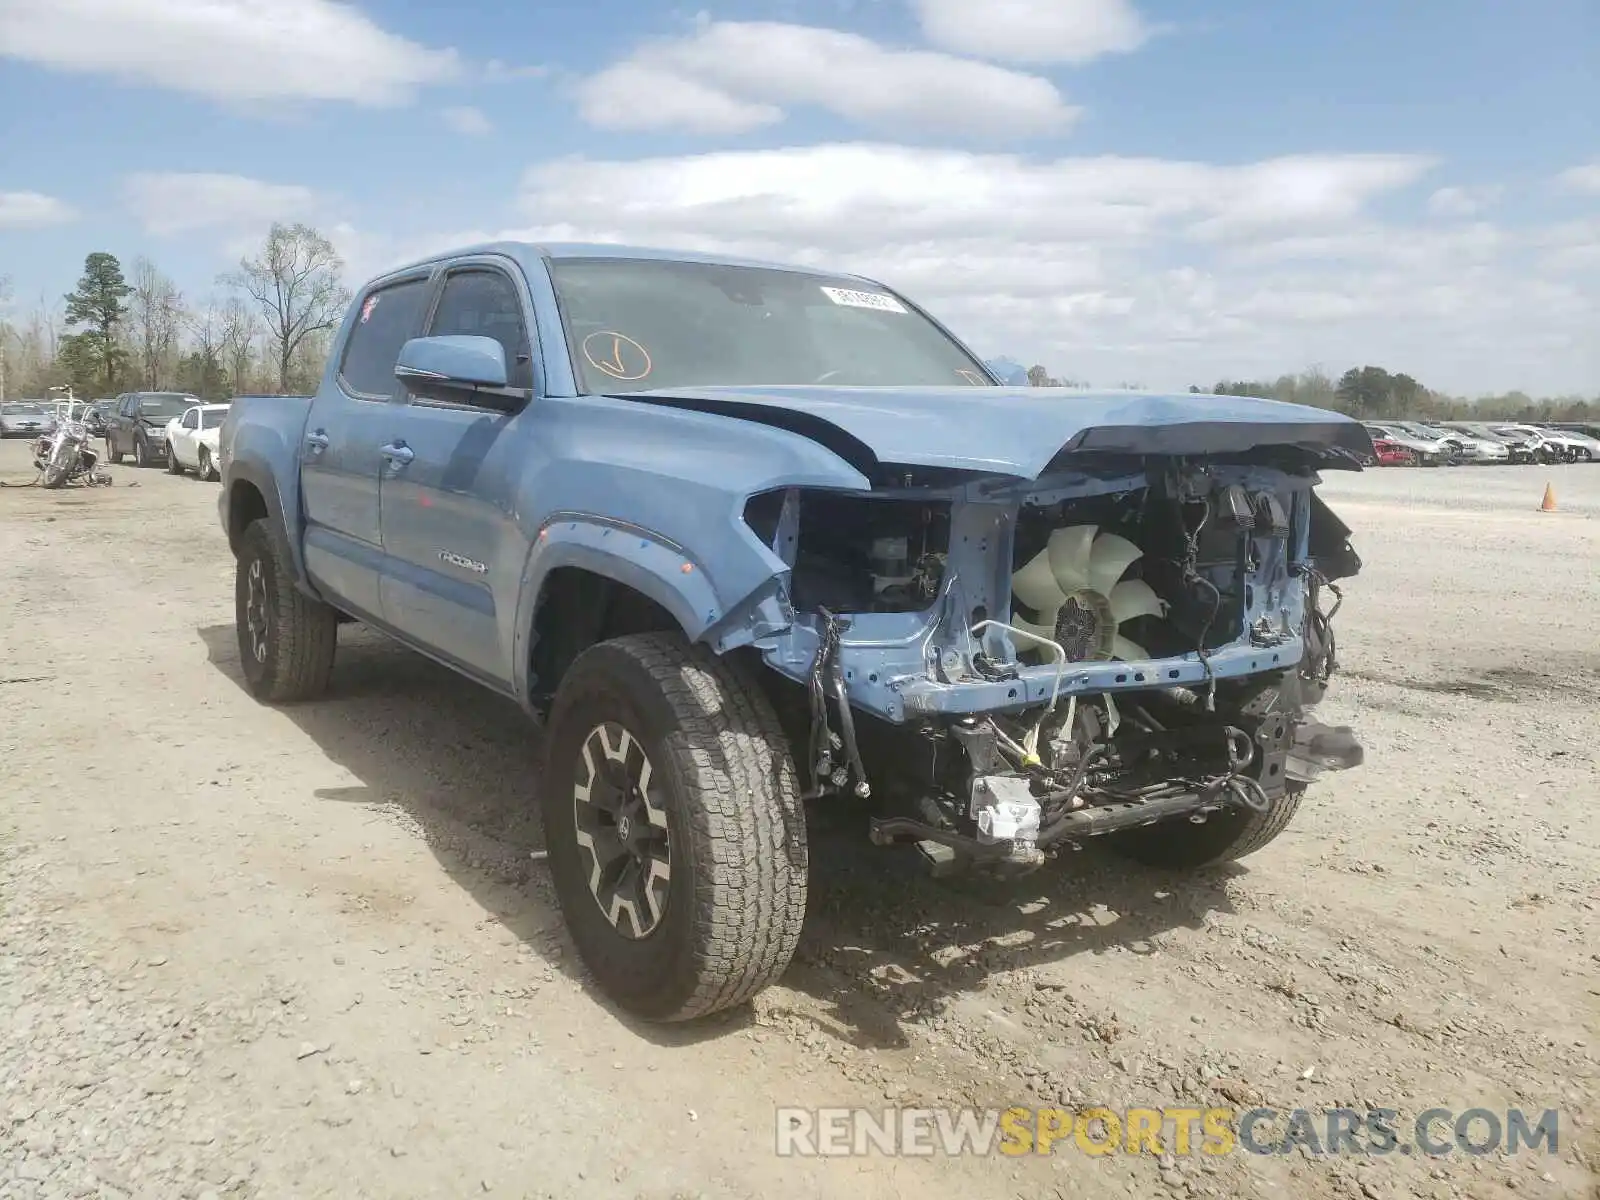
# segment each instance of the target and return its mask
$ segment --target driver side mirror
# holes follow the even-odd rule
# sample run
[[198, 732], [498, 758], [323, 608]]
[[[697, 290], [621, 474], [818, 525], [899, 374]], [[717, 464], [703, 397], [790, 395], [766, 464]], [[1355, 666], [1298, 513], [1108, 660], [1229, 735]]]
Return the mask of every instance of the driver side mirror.
[[472, 335], [443, 335], [409, 339], [400, 350], [394, 374], [398, 381], [414, 394], [429, 398], [513, 411], [522, 404], [521, 398], [504, 394], [509, 385], [504, 346], [494, 338]]

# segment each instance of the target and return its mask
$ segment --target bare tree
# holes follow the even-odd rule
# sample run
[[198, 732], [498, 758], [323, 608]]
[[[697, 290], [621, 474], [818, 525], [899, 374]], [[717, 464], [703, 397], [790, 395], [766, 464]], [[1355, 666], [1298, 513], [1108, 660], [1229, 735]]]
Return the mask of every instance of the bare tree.
[[208, 361], [220, 359], [223, 347], [224, 325], [223, 307], [215, 296], [208, 296], [185, 314], [185, 326], [190, 334], [194, 351]]
[[236, 395], [245, 391], [254, 356], [255, 342], [260, 332], [259, 321], [247, 302], [237, 295], [226, 300], [219, 313], [219, 334], [224, 364], [230, 380], [232, 394]]
[[38, 307], [32, 317], [42, 335], [42, 350], [46, 360], [46, 365], [53, 364], [59, 355], [61, 330], [63, 315], [60, 303], [52, 301], [48, 295], [41, 293]]
[[1297, 398], [1298, 402], [1309, 406], [1326, 409], [1333, 409], [1337, 402], [1337, 388], [1335, 380], [1330, 377], [1319, 363], [1311, 366], [1300, 375]]
[[299, 223], [289, 226], [275, 222], [258, 256], [241, 261], [239, 271], [224, 277], [225, 282], [244, 291], [254, 300], [266, 322], [268, 339], [276, 361], [279, 391], [288, 392], [296, 361], [296, 352], [308, 337], [338, 325], [351, 298], [340, 279], [344, 263], [329, 240], [313, 228]]
[[188, 376], [185, 387], [208, 400], [217, 399], [226, 393], [227, 373], [223, 359], [223, 307], [216, 296], [208, 296], [185, 314], [184, 324], [189, 336], [186, 348], [189, 353], [182, 359], [181, 372]]
[[132, 281], [133, 289], [129, 307], [131, 332], [139, 358], [144, 385], [152, 389], [161, 387], [167, 382], [173, 366], [173, 355], [183, 323], [184, 311], [181, 294], [172, 280], [165, 276], [148, 259], [140, 258], [133, 263]]

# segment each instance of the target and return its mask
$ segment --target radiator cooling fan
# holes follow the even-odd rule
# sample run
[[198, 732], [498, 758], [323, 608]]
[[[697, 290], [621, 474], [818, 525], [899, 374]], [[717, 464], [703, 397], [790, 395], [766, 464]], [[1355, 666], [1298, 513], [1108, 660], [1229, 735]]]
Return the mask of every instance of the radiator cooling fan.
[[[1097, 526], [1085, 525], [1053, 530], [1045, 548], [1015, 573], [1012, 584], [1013, 596], [1036, 614], [1036, 622], [1019, 613], [1012, 620], [1017, 629], [1061, 644], [1070, 662], [1115, 660], [1138, 661], [1148, 658], [1147, 651], [1118, 632], [1123, 623], [1142, 616], [1166, 616], [1166, 603], [1142, 580], [1118, 581], [1142, 553], [1135, 544], [1113, 533], [1098, 533]], [[1018, 647], [1018, 653], [1053, 661], [1055, 656], [1044, 647], [1031, 643]]]

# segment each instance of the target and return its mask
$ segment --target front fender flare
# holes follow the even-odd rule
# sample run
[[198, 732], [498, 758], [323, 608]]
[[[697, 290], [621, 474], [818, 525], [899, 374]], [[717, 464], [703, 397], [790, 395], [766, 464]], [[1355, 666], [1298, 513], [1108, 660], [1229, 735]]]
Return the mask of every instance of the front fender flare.
[[611, 579], [644, 594], [670, 612], [690, 640], [695, 642], [724, 615], [714, 584], [702, 565], [685, 548], [653, 531], [593, 514], [554, 514], [538, 531], [528, 556], [520, 583], [513, 642], [513, 677], [518, 696], [529, 696], [529, 660], [535, 615], [549, 574], [560, 567], [578, 567]]

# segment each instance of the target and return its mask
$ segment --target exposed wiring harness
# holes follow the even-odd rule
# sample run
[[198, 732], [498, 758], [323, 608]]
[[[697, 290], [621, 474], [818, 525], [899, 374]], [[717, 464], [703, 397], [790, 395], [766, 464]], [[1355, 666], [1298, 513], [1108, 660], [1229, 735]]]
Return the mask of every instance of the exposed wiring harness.
[[1222, 601], [1220, 590], [1198, 571], [1199, 539], [1212, 514], [1211, 504], [1207, 497], [1197, 501], [1203, 509], [1200, 519], [1193, 529], [1185, 531], [1186, 555], [1183, 565], [1183, 583], [1188, 586], [1197, 586], [1210, 592], [1212, 599], [1211, 610], [1204, 622], [1196, 641], [1196, 653], [1205, 672], [1208, 684], [1205, 706], [1206, 711], [1215, 712], [1215, 695], [1217, 683], [1205, 643], [1211, 627], [1220, 612]]
[[1029, 767], [1042, 765], [1038, 752], [1038, 740], [1041, 729], [1058, 702], [1061, 683], [1068, 659], [1065, 648], [1057, 642], [1025, 631], [1005, 623], [992, 620], [977, 622], [970, 630], [972, 634], [989, 627], [998, 627], [1017, 637], [1023, 638], [1052, 651], [1056, 660], [1056, 670], [1053, 680], [1050, 701], [1038, 719], [1027, 731], [1020, 746], [997, 729], [997, 733], [1002, 740], [1002, 744], [1009, 743], [1010, 747], [1021, 752], [1024, 766]]
[[[870, 787], [859, 753], [847, 690], [838, 658], [842, 632], [849, 624], [825, 609], [819, 608], [824, 627], [808, 681], [811, 717], [810, 762], [812, 785], [804, 799], [814, 799], [845, 785], [853, 772], [855, 779], [853, 793], [863, 799], [870, 797]], [[839, 710], [842, 736], [830, 727], [827, 701], [831, 693]], [[848, 766], [834, 766], [834, 757], [842, 751]]]
[[[1308, 588], [1306, 621], [1321, 651], [1320, 659], [1307, 677], [1322, 686], [1326, 686], [1337, 667], [1336, 642], [1332, 621], [1342, 602], [1342, 591], [1317, 569], [1312, 566], [1305, 571]], [[1336, 597], [1332, 608], [1324, 614], [1320, 606], [1320, 591], [1324, 586]]]

